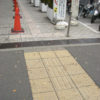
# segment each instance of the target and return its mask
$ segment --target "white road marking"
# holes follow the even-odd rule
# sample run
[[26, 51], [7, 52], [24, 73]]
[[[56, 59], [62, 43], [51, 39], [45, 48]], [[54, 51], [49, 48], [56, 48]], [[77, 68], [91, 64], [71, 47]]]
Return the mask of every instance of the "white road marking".
[[96, 33], [100, 33], [99, 31], [97, 31], [94, 29], [90, 27], [86, 24], [80, 21], [78, 22], [92, 31]]

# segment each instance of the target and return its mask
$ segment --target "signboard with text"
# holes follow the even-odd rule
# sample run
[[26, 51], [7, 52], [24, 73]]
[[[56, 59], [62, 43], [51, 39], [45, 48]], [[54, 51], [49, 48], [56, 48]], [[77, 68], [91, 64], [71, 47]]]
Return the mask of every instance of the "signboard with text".
[[54, 18], [58, 20], [65, 20], [66, 14], [66, 0], [54, 0], [54, 5], [53, 3], [54, 8], [53, 6], [54, 14]]

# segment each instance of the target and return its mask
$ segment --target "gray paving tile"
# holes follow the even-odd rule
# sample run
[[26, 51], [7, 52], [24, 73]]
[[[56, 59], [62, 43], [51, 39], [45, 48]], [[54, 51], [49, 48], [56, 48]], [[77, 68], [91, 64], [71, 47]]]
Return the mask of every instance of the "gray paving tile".
[[[23, 27], [25, 32], [22, 35], [21, 33], [21, 37], [14, 39], [10, 39], [9, 37], [9, 41], [6, 41], [7, 42], [23, 42], [32, 41], [47, 40], [51, 40], [64, 39], [81, 38], [95, 38], [99, 37], [100, 39], [100, 33], [96, 33], [92, 31], [83, 25], [79, 23], [79, 25], [77, 26], [71, 26], [70, 32], [70, 36], [69, 38], [65, 37], [67, 32], [67, 28], [64, 30], [57, 30], [55, 29], [55, 25], [52, 24], [47, 17], [46, 13], [41, 13], [40, 8], [34, 7], [32, 5], [28, 4], [28, 1], [26, 0], [22, 0], [24, 1], [19, 1], [18, 0], [20, 9], [20, 13], [22, 16], [21, 23], [22, 29]], [[11, 32], [11, 28], [13, 28], [14, 20], [12, 17], [14, 16], [14, 12], [12, 11], [13, 9], [13, 5], [12, 1], [6, 2], [6, 3], [2, 0], [1, 0], [2, 2], [0, 4], [0, 12], [2, 12], [2, 14], [0, 16], [0, 34], [6, 36], [12, 35]], [[4, 41], [6, 37], [4, 37], [4, 39], [1, 39], [2, 44], [4, 42], [6, 42]], [[66, 22], [68, 19], [68, 15], [66, 18]], [[6, 6], [3, 6], [4, 5]]]

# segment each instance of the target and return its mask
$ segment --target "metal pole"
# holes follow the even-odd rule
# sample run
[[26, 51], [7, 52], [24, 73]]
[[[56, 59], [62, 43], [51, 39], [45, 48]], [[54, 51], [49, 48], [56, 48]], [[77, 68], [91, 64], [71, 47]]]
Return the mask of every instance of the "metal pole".
[[67, 33], [67, 37], [69, 37], [70, 28], [71, 24], [71, 20], [72, 12], [70, 10], [70, 13], [68, 25]]

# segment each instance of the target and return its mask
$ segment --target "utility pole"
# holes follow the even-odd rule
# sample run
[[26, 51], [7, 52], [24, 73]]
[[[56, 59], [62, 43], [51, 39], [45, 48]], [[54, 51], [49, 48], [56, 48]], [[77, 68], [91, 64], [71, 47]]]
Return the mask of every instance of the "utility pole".
[[71, 20], [72, 12], [70, 10], [69, 14], [69, 18], [68, 25], [67, 33], [67, 37], [69, 37], [70, 29], [71, 24]]

